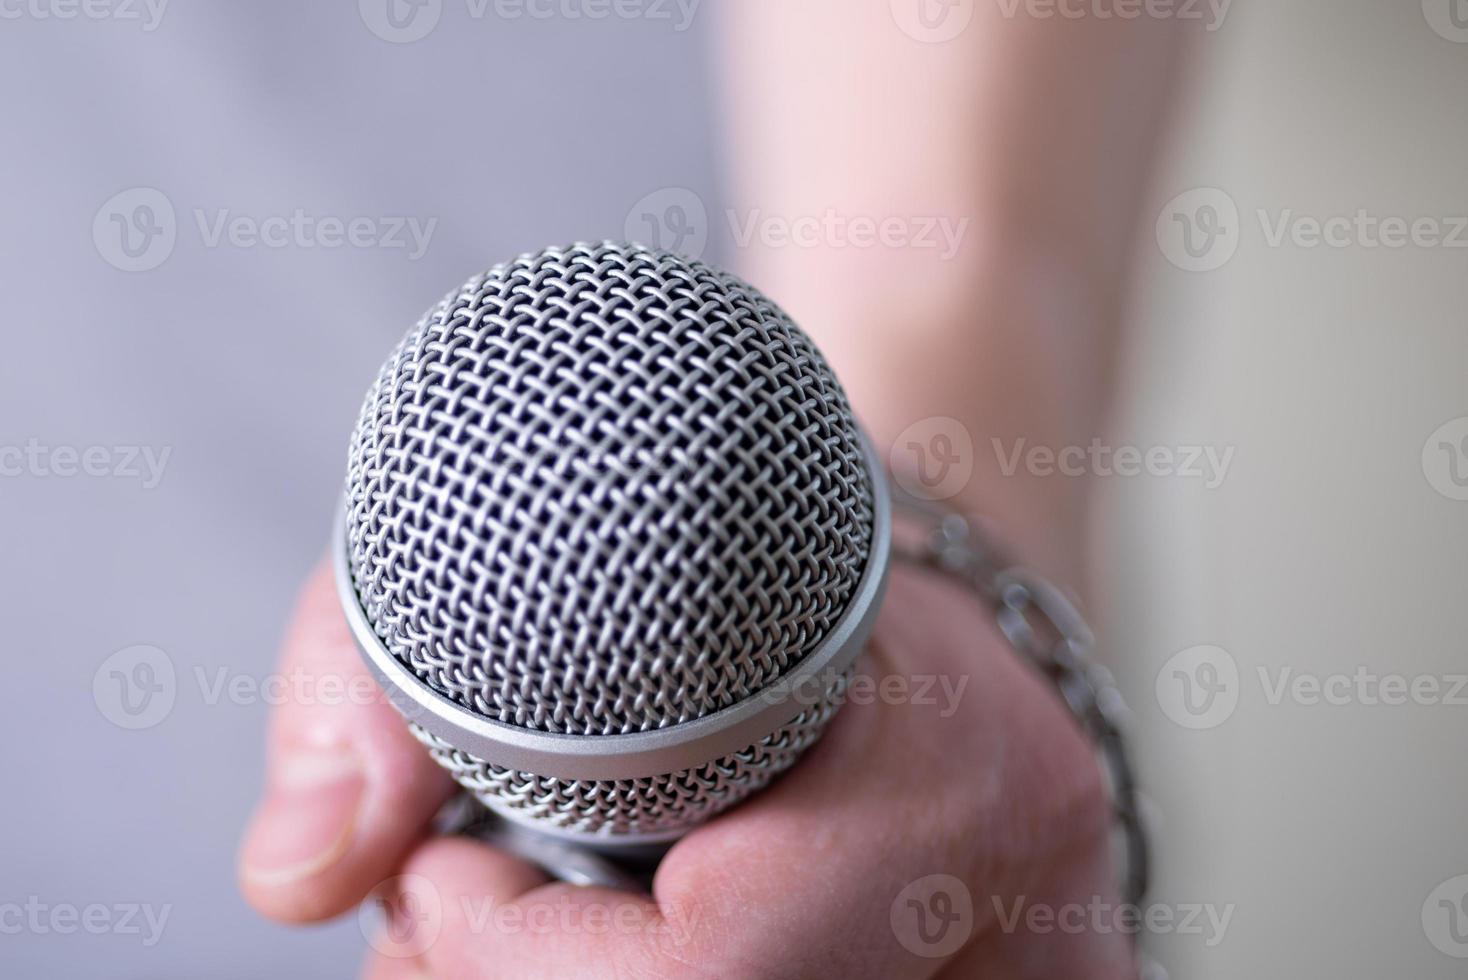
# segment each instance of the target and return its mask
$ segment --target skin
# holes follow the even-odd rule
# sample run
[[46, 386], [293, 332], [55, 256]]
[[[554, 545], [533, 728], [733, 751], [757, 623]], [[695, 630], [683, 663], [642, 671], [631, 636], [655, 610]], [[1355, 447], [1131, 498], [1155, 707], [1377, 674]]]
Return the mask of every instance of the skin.
[[[659, 868], [652, 897], [552, 883], [535, 868], [472, 840], [429, 837], [426, 823], [454, 788], [382, 700], [281, 705], [271, 724], [265, 793], [240, 850], [240, 884], [254, 907], [281, 922], [316, 922], [348, 911], [373, 894], [387, 899], [406, 942], [376, 937], [363, 969], [368, 977], [1125, 977], [1135, 972], [1128, 938], [1113, 932], [1003, 929], [997, 907], [1115, 901], [1106, 843], [1111, 816], [1094, 755], [1049, 686], [1016, 658], [974, 597], [919, 569], [897, 568], [861, 669], [873, 678], [937, 675], [968, 681], [955, 708], [882, 700], [846, 705], [808, 757], [767, 791], [681, 839]], [[834, 208], [843, 215], [968, 217], [968, 228], [954, 257], [912, 248], [748, 245], [735, 257], [742, 273], [788, 310], [830, 358], [880, 452], [914, 421], [941, 415], [958, 420], [975, 443], [974, 475], [951, 504], [988, 515], [1027, 562], [1084, 595], [1086, 488], [1082, 480], [1001, 474], [989, 440], [1084, 446], [1099, 429], [1113, 383], [1120, 282], [1180, 40], [1171, 22], [1007, 18], [981, 2], [963, 35], [944, 44], [920, 44], [896, 29], [886, 0], [748, 0], [725, 9], [723, 62], [736, 207], [793, 218]], [[369, 685], [324, 567], [307, 582], [285, 642], [282, 668]], [[947, 958], [920, 958], [901, 943], [891, 922], [893, 904], [908, 884], [935, 873], [959, 877], [973, 899], [968, 941]], [[407, 928], [431, 909], [432, 930]]]

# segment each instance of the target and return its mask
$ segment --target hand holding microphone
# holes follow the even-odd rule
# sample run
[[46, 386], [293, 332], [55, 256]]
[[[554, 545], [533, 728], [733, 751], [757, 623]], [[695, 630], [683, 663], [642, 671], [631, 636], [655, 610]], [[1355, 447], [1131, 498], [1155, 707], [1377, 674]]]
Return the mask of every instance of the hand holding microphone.
[[[270, 787], [241, 859], [246, 891], [263, 910], [290, 921], [331, 916], [379, 889], [400, 914], [432, 909], [433, 939], [419, 947], [376, 946], [373, 975], [542, 975], [927, 975], [935, 963], [993, 963], [1006, 945], [990, 899], [1042, 901], [1108, 875], [1104, 840], [1111, 819], [1094, 757], [1057, 698], [1010, 650], [972, 596], [924, 570], [896, 570], [880, 606], [891, 529], [880, 473], [830, 370], [803, 334], [759, 293], [714, 269], [634, 246], [605, 245], [546, 251], [497, 268], [444, 298], [395, 350], [372, 388], [353, 438], [346, 500], [329, 564], [310, 584], [285, 654], [290, 667], [376, 677], [410, 724], [385, 704], [285, 705], [274, 729]], [[430, 818], [451, 790], [446, 770], [514, 832], [508, 843], [567, 878], [607, 882], [600, 861], [661, 860], [651, 894], [549, 881], [541, 867], [470, 839], [427, 837]], [[971, 678], [952, 706], [844, 697], [856, 680]], [[1051, 963], [1083, 955], [1096, 976], [1121, 975], [1130, 960], [1126, 945], [1054, 936]], [[525, 928], [537, 909], [552, 926]], [[925, 882], [944, 879], [942, 903]], [[516, 915], [485, 916], [485, 902]]]

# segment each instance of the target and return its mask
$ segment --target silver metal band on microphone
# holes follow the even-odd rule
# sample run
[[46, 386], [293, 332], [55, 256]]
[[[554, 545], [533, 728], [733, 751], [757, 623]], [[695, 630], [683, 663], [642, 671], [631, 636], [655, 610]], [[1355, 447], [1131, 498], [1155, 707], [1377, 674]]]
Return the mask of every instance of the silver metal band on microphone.
[[373, 629], [354, 584], [348, 561], [344, 506], [339, 507], [332, 546], [337, 589], [350, 629], [367, 665], [396, 708], [408, 720], [464, 752], [506, 767], [567, 780], [612, 780], [635, 779], [700, 767], [758, 742], [809, 707], [809, 692], [820, 692], [829, 678], [846, 672], [863, 649], [881, 605], [891, 561], [891, 507], [882, 472], [868, 441], [862, 436], [873, 486], [873, 528], [871, 549], [854, 595], [843, 615], [815, 649], [764, 690], [713, 714], [662, 728], [624, 734], [589, 736], [543, 732], [504, 723], [479, 714], [441, 694], [390, 652]]

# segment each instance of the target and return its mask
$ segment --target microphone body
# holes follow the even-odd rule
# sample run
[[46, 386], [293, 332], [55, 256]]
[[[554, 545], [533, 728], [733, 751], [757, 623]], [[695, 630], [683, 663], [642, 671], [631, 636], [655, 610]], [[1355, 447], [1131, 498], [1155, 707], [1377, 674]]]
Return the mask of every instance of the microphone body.
[[836, 711], [879, 606], [890, 558], [891, 516], [881, 469], [828, 365], [803, 332], [753, 287], [702, 263], [643, 246], [606, 242], [527, 254], [473, 278], [433, 307], [394, 349], [368, 393], [354, 431], [333, 547], [341, 603], [367, 663], [432, 757], [508, 828], [518, 850], [572, 879], [598, 880], [576, 867], [586, 852], [652, 859], [685, 832], [763, 789], [817, 741]]

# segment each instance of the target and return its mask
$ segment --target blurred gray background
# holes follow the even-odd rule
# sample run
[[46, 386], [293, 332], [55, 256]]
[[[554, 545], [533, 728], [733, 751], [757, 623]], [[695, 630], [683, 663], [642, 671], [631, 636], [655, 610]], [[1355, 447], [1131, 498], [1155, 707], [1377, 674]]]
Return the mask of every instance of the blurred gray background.
[[[358, 398], [387, 350], [431, 301], [472, 273], [530, 247], [626, 234], [652, 199], [720, 211], [718, 133], [710, 58], [718, 11], [669, 5], [667, 18], [472, 17], [462, 0], [444, 0], [432, 30], [416, 41], [351, 0], [188, 4], [132, 8], [140, 19], [36, 16], [65, 6], [41, 0], [0, 20], [0, 83], [7, 94], [0, 168], [0, 447], [35, 447], [52, 470], [92, 448], [93, 475], [42, 475], [31, 465], [0, 480], [0, 591], [9, 610], [0, 903], [168, 909], [163, 931], [0, 929], [0, 972], [7, 976], [355, 976], [364, 944], [355, 918], [309, 932], [270, 925], [252, 914], [233, 887], [234, 847], [260, 782], [266, 704], [258, 697], [214, 697], [219, 680], [264, 681], [294, 589], [323, 547]], [[1272, 244], [1258, 215], [1454, 217], [1468, 214], [1468, 13], [1457, 0], [1238, 2], [1196, 51], [1199, 74], [1153, 206], [1164, 228], [1216, 229], [1191, 256], [1166, 234], [1141, 242], [1128, 391], [1115, 444], [1234, 447], [1222, 485], [1154, 476], [1106, 481], [1100, 622], [1135, 711], [1146, 781], [1162, 812], [1160, 902], [1234, 908], [1226, 936], [1162, 935], [1150, 941], [1175, 976], [1462, 977], [1468, 950], [1438, 906], [1468, 890], [1461, 752], [1468, 706], [1271, 703], [1259, 674], [1395, 673], [1449, 679], [1465, 667], [1467, 511], [1434, 430], [1468, 414], [1468, 250]], [[160, 650], [174, 671], [171, 706], [135, 730], [109, 684], [159, 654], [121, 653], [139, 645]], [[1238, 675], [1193, 726], [1169, 684], [1197, 646], [1223, 649]], [[249, 228], [299, 211], [314, 221], [364, 219], [356, 245], [251, 242]], [[708, 221], [710, 259], [736, 263], [725, 223]], [[421, 256], [394, 218], [433, 226]], [[242, 218], [238, 235], [211, 239], [218, 222]], [[153, 486], [142, 451], [167, 462]]]
[[[0, 480], [0, 571], [11, 628], [5, 701], [4, 835], [0, 837], [0, 901], [171, 905], [161, 941], [145, 949], [146, 935], [0, 933], [0, 975], [15, 977], [355, 976], [365, 947], [355, 918], [312, 932], [272, 926], [249, 910], [234, 888], [234, 849], [260, 784], [267, 705], [258, 698], [209, 700], [219, 676], [265, 679], [296, 587], [322, 552], [345, 470], [346, 440], [367, 385], [390, 349], [432, 301], [473, 273], [527, 249], [584, 238], [621, 237], [631, 207], [648, 192], [679, 185], [713, 201], [715, 165], [707, 72], [707, 11], [684, 32], [661, 20], [473, 19], [451, 0], [433, 32], [415, 43], [390, 43], [369, 32], [355, 2], [170, 4], [155, 31], [136, 21], [0, 20], [0, 86], [7, 94], [0, 171], [0, 274], [5, 343], [0, 356], [0, 445], [172, 447], [162, 479], [21, 477]], [[210, 246], [196, 219], [290, 217], [298, 208], [311, 216], [379, 220], [372, 234], [393, 238], [387, 218], [438, 219], [427, 251], [414, 261], [405, 247]], [[93, 703], [93, 675], [113, 652], [141, 644], [162, 649], [176, 667], [176, 701], [166, 718], [145, 730], [120, 730]], [[140, 187], [161, 190], [176, 211], [176, 245], [152, 271], [122, 272], [94, 244], [93, 219], [114, 194]]]

